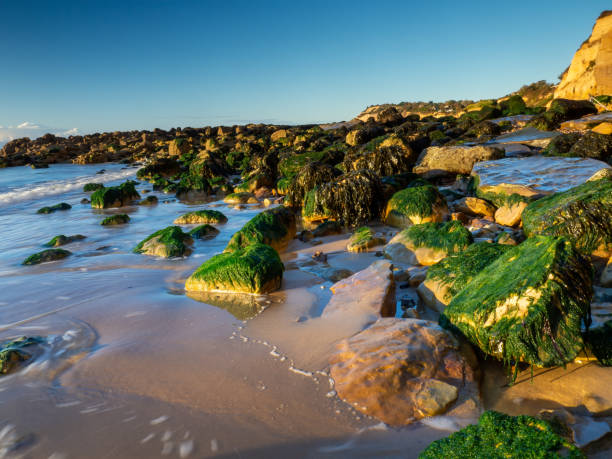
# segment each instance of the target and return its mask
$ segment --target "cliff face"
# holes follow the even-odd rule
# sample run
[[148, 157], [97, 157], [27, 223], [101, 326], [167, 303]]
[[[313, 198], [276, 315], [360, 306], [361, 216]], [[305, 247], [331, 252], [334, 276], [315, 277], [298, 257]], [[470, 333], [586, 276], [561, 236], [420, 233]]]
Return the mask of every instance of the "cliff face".
[[612, 95], [612, 10], [601, 13], [594, 26], [591, 35], [581, 46], [576, 53], [567, 71], [563, 74], [562, 79], [555, 92], [555, 98], [578, 99], [588, 99], [589, 96]]

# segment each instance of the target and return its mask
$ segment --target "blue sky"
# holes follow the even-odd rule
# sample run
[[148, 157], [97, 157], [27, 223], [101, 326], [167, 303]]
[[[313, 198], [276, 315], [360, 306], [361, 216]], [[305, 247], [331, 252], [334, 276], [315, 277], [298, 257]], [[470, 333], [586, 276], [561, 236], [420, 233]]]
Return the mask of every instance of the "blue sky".
[[556, 82], [582, 41], [588, 37], [594, 21], [609, 1], [559, 1], [469, 2], [315, 1], [294, 2], [250, 1], [62, 1], [0, 1], [0, 136], [15, 132], [33, 136], [40, 131], [88, 133], [98, 131], [163, 128], [256, 122], [287, 123], [325, 122], [350, 119], [370, 104], [418, 100], [476, 99], [501, 96], [531, 82], [543, 79]]

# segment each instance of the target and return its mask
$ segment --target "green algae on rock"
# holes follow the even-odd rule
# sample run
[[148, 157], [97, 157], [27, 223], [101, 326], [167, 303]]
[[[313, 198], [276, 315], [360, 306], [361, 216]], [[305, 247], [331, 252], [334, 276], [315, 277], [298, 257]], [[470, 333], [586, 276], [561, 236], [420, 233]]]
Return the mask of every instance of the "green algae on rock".
[[227, 292], [250, 293], [268, 293], [280, 288], [284, 267], [277, 252], [269, 245], [258, 243], [254, 243], [246, 247], [216, 255], [199, 267], [186, 281], [185, 290], [193, 292]]
[[388, 202], [385, 212], [385, 223], [396, 227], [405, 228], [415, 224], [431, 222], [442, 222], [448, 214], [448, 207], [445, 198], [439, 192], [436, 187], [429, 185], [406, 188], [394, 194]]
[[415, 225], [403, 230], [391, 239], [384, 250], [385, 256], [393, 260], [410, 264], [432, 265], [449, 255], [465, 250], [473, 241], [471, 233], [457, 221], [451, 221], [444, 223], [438, 223], [432, 222]]
[[42, 338], [34, 337], [26, 337], [24, 336], [14, 340], [0, 343], [0, 375], [5, 375], [10, 373], [17, 369], [21, 365], [32, 357], [30, 353], [24, 350], [24, 348], [37, 345], [43, 342]]
[[130, 217], [126, 214], [117, 214], [104, 218], [100, 224], [103, 226], [107, 226], [118, 225], [126, 224], [130, 222]]
[[468, 459], [541, 458], [568, 458], [577, 459], [586, 457], [578, 448], [556, 432], [552, 425], [546, 421], [525, 415], [517, 416], [511, 416], [494, 411], [486, 411], [481, 415], [478, 424], [468, 426], [452, 434], [448, 437], [433, 442], [419, 455], [419, 459], [436, 459], [445, 458]]
[[22, 264], [25, 265], [32, 265], [47, 262], [59, 260], [68, 257], [72, 253], [63, 249], [54, 248], [50, 249], [47, 249], [32, 255], [25, 259]]
[[340, 174], [339, 170], [329, 165], [318, 162], [310, 162], [301, 168], [298, 172], [291, 180], [287, 190], [287, 194], [285, 200], [287, 204], [292, 207], [301, 207], [304, 203], [305, 198], [307, 193], [316, 187], [332, 181]]
[[458, 330], [486, 354], [491, 355], [507, 363], [525, 362], [533, 365], [546, 367], [564, 364], [574, 359], [583, 346], [580, 327], [589, 320], [592, 291], [592, 268], [588, 260], [576, 250], [568, 239], [536, 235], [517, 246], [512, 247], [483, 269], [455, 295], [440, 317], [441, 326]]
[[129, 204], [133, 201], [140, 199], [140, 197], [135, 188], [135, 182], [129, 180], [118, 186], [102, 188], [94, 192], [91, 196], [91, 204], [92, 208], [102, 208], [121, 207]]
[[228, 195], [224, 198], [224, 202], [231, 204], [237, 204], [256, 203], [258, 202], [254, 195], [249, 192], [238, 192], [236, 193], [232, 193]]
[[158, 199], [156, 196], [150, 195], [138, 202], [138, 205], [143, 206], [149, 206], [158, 204]]
[[96, 191], [105, 187], [104, 184], [100, 183], [86, 183], [83, 188], [83, 192], [92, 192]]
[[347, 245], [347, 250], [350, 252], [359, 252], [366, 251], [370, 248], [379, 245], [385, 244], [386, 240], [381, 237], [377, 237], [372, 229], [366, 226], [363, 226], [356, 230], [351, 236]]
[[174, 257], [179, 257], [190, 254], [190, 249], [186, 246], [193, 241], [190, 235], [183, 232], [181, 228], [177, 226], [171, 226], [158, 231], [152, 234], [138, 244], [133, 250], [134, 253], [139, 253], [147, 255], [156, 256], [167, 258]]
[[64, 202], [51, 206], [41, 208], [36, 212], [39, 214], [49, 214], [58, 211], [64, 211], [69, 210], [73, 207], [69, 204]]
[[79, 234], [70, 236], [66, 236], [61, 234], [54, 237], [48, 242], [44, 244], [44, 246], [51, 247], [57, 247], [65, 245], [71, 243], [75, 241], [82, 240], [86, 238], [85, 236]]
[[204, 224], [196, 227], [189, 231], [189, 233], [193, 238], [198, 239], [211, 239], [217, 236], [220, 231], [214, 227], [208, 224]]
[[222, 212], [215, 210], [207, 209], [186, 213], [174, 220], [174, 224], [217, 224], [226, 223], [228, 219]]
[[229, 252], [244, 248], [254, 243], [260, 243], [269, 245], [278, 251], [283, 250], [288, 243], [295, 237], [296, 229], [296, 220], [293, 212], [284, 206], [280, 206], [275, 208], [266, 210], [258, 214], [250, 220], [237, 232], [233, 235], [224, 251]]
[[612, 320], [608, 320], [598, 327], [589, 329], [585, 335], [585, 339], [588, 350], [596, 357], [600, 364], [607, 366], [612, 366]]
[[557, 193], [540, 199], [529, 204], [523, 212], [522, 221], [525, 234], [529, 237], [540, 234], [554, 236], [567, 236], [583, 253], [590, 253], [598, 249], [608, 251], [612, 250], [612, 180], [604, 179], [590, 181], [566, 191]]

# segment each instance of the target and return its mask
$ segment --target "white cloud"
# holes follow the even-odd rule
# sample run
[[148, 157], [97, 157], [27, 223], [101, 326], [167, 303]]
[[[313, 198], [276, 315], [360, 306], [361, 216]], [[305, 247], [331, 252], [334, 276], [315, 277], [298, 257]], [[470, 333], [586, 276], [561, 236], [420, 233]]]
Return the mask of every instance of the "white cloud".
[[31, 139], [35, 139], [42, 136], [47, 133], [51, 133], [62, 137], [79, 134], [77, 128], [68, 129], [62, 128], [54, 128], [27, 121], [16, 126], [0, 127], [0, 147], [10, 141], [18, 138], [27, 137]]

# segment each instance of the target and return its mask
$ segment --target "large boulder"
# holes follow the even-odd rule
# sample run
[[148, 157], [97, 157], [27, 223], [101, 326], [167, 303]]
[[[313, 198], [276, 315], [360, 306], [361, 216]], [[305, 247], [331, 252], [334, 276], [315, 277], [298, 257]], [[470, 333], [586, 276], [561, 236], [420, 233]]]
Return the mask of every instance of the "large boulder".
[[374, 124], [366, 124], [355, 129], [351, 131], [346, 135], [345, 142], [351, 146], [355, 146], [363, 144], [383, 134], [385, 132], [381, 127]]
[[415, 225], [403, 230], [393, 237], [385, 247], [384, 252], [385, 257], [395, 261], [414, 265], [419, 264], [427, 266], [437, 263], [447, 256], [465, 250], [472, 242], [472, 237], [469, 231], [462, 226], [459, 221], [451, 221], [444, 223], [427, 223]]
[[255, 293], [259, 294], [268, 293], [280, 288], [284, 267], [276, 250], [265, 244], [255, 243], [243, 248], [238, 248], [231, 252], [225, 252], [214, 256], [198, 268], [186, 281], [185, 288], [188, 292], [206, 292]]
[[369, 170], [380, 176], [392, 175], [410, 171], [416, 159], [416, 155], [408, 143], [403, 139], [393, 134], [380, 143], [376, 148], [362, 150], [347, 154], [344, 159], [344, 167], [346, 171], [355, 171], [363, 169]]
[[471, 173], [474, 165], [479, 162], [503, 158], [505, 154], [504, 150], [496, 147], [484, 146], [444, 146], [440, 147], [430, 147], [424, 150], [420, 155], [414, 168], [414, 172], [422, 175], [426, 178], [432, 178], [450, 175], [462, 174], [467, 175]]
[[305, 196], [308, 192], [316, 187], [332, 181], [341, 174], [339, 170], [329, 165], [314, 161], [308, 163], [299, 170], [289, 185], [285, 199], [286, 205], [299, 208], [303, 205]]
[[128, 205], [134, 201], [140, 199], [140, 197], [135, 188], [135, 182], [129, 180], [118, 186], [102, 188], [94, 192], [91, 196], [91, 208], [105, 208], [120, 207]]
[[463, 251], [445, 258], [428, 269], [425, 281], [418, 286], [417, 291], [419, 296], [427, 306], [441, 313], [456, 294], [460, 291], [481, 271], [510, 249], [510, 245], [499, 244], [484, 242], [479, 242], [471, 245]]
[[569, 156], [592, 158], [612, 163], [612, 135], [602, 134], [589, 131], [582, 136], [576, 143], [574, 143], [568, 153]]
[[460, 353], [457, 341], [448, 333], [432, 322], [414, 319], [382, 318], [365, 330], [339, 343], [335, 354], [330, 357], [330, 374], [334, 381], [336, 391], [341, 398], [364, 414], [374, 417], [392, 426], [406, 425], [425, 417], [443, 413], [463, 399], [470, 397], [478, 400], [478, 385], [474, 370], [467, 359]]
[[219, 224], [227, 222], [227, 217], [221, 212], [216, 210], [208, 209], [194, 211], [184, 214], [181, 216], [174, 220], [174, 224], [182, 225], [183, 224]]
[[192, 243], [192, 239], [190, 235], [183, 232], [181, 228], [177, 226], [171, 226], [158, 231], [150, 235], [138, 244], [133, 250], [133, 252], [147, 255], [167, 258], [174, 257], [179, 257], [191, 254], [188, 245]]
[[266, 244], [279, 251], [283, 250], [291, 240], [295, 237], [296, 231], [296, 220], [292, 211], [282, 206], [260, 212], [248, 222], [237, 232], [233, 235], [224, 251], [229, 252], [244, 248], [254, 243], [259, 243]]
[[551, 366], [562, 365], [574, 359], [583, 346], [581, 327], [588, 317], [592, 292], [592, 269], [589, 261], [580, 254], [567, 239], [542, 236], [537, 236], [529, 239], [518, 246], [511, 248], [482, 270], [453, 298], [440, 317], [440, 324], [458, 330], [485, 353], [506, 362], [524, 362], [538, 366]]
[[384, 217], [385, 223], [395, 227], [404, 228], [417, 224], [431, 222], [441, 222], [445, 220], [449, 214], [448, 208], [446, 200], [434, 186], [429, 185], [406, 188], [394, 194], [388, 202], [386, 208]]
[[525, 234], [529, 237], [536, 235], [566, 236], [583, 252], [590, 253], [596, 250], [607, 252], [612, 251], [612, 180], [604, 178], [599, 180], [590, 181], [566, 191], [554, 194], [530, 203], [523, 212], [522, 221]]

